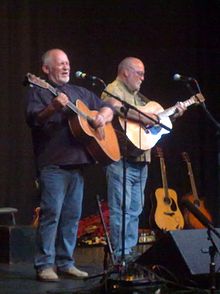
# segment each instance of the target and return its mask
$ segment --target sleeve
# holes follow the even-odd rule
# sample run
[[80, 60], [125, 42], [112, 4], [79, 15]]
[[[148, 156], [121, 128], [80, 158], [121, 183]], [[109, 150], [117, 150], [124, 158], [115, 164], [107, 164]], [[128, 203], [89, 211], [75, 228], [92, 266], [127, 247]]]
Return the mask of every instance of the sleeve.
[[42, 111], [50, 104], [53, 97], [53, 96], [50, 92], [49, 94], [44, 91], [46, 90], [40, 89], [36, 88], [29, 88], [26, 94], [25, 101], [26, 105], [25, 106], [25, 115], [27, 124], [32, 128], [35, 127], [42, 127], [43, 125], [47, 126], [46, 125], [49, 121], [54, 119], [53, 116], [47, 120], [44, 124], [40, 124], [37, 119], [38, 113]]
[[107, 92], [102, 92], [101, 97], [101, 98], [103, 101], [107, 101], [109, 97], [110, 98], [114, 98], [111, 94], [118, 97], [122, 100], [124, 100], [123, 97], [124, 95], [122, 90], [117, 86], [115, 82], [112, 83], [107, 85], [106, 89], [104, 90]]

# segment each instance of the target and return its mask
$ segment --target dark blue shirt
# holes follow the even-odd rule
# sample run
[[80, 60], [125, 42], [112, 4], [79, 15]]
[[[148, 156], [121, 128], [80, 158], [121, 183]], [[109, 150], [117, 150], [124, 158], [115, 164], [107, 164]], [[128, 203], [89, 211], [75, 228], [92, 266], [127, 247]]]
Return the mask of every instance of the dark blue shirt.
[[[75, 165], [93, 163], [94, 161], [83, 145], [72, 134], [69, 127], [68, 122], [70, 115], [76, 115], [67, 107], [51, 115], [44, 123], [40, 124], [37, 119], [38, 113], [44, 110], [51, 102], [54, 96], [49, 90], [35, 86], [29, 88], [26, 97], [26, 120], [32, 131], [32, 135], [34, 151], [36, 158], [38, 169], [48, 165], [57, 165], [61, 166], [65, 165]], [[84, 88], [70, 84], [66, 84], [62, 86], [55, 86], [59, 91], [65, 93], [74, 104], [77, 99], [82, 100], [90, 110], [98, 110], [101, 108], [106, 106], [111, 107], [100, 99], [93, 93]]]

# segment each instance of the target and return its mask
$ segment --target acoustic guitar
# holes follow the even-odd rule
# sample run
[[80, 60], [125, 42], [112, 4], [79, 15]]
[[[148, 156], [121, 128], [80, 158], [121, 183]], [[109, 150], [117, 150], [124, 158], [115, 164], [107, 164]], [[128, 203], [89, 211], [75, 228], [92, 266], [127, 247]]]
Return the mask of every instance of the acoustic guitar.
[[[186, 152], [182, 152], [182, 155], [183, 159], [186, 163], [189, 177], [191, 185], [192, 193], [184, 196], [183, 199], [189, 201], [199, 209], [206, 217], [210, 222], [212, 222], [212, 218], [205, 206], [204, 201], [199, 199], [197, 191], [194, 177], [191, 163], [189, 157], [189, 156]], [[190, 228], [199, 229], [205, 228], [205, 227], [188, 209], [184, 209], [183, 212], [186, 228]]]
[[[73, 111], [77, 116], [72, 116], [69, 120], [69, 126], [72, 133], [82, 144], [84, 144], [87, 150], [96, 161], [106, 164], [111, 162], [120, 160], [120, 151], [118, 142], [116, 134], [114, 129], [111, 123], [106, 123], [104, 127], [100, 128], [93, 128], [92, 123], [94, 118], [99, 111], [91, 110], [80, 100], [77, 98], [75, 106], [70, 100], [67, 104], [67, 107]], [[45, 81], [34, 75], [27, 72], [26, 79], [29, 84], [37, 86], [41, 88], [48, 89], [54, 96], [58, 96], [59, 92], [58, 90]]]
[[176, 192], [172, 189], [168, 188], [167, 178], [166, 173], [166, 167], [162, 149], [158, 147], [157, 150], [158, 157], [160, 158], [160, 164], [162, 180], [163, 188], [158, 188], [155, 192], [156, 204], [156, 208], [154, 214], [154, 222], [157, 227], [161, 230], [166, 231], [172, 230], [183, 229], [184, 225], [184, 219], [182, 214], [178, 206], [177, 196]]
[[[168, 134], [172, 128], [172, 123], [169, 117], [174, 114], [176, 110], [176, 106], [175, 105], [165, 110], [160, 104], [154, 101], [150, 101], [144, 106], [137, 106], [138, 110], [146, 114], [151, 113], [157, 114], [161, 122], [167, 129], [160, 127], [162, 126], [157, 125], [150, 127], [145, 126], [137, 122], [128, 119], [127, 122], [126, 135], [124, 134], [125, 124], [125, 119], [120, 117], [114, 120], [114, 125], [117, 130], [118, 137], [121, 142], [125, 141], [127, 138], [127, 148], [130, 155], [137, 156], [144, 151], [153, 148], [160, 139], [164, 134]], [[205, 101], [205, 99], [201, 93], [198, 93], [182, 103], [187, 108], [193, 104], [197, 104], [201, 103]]]

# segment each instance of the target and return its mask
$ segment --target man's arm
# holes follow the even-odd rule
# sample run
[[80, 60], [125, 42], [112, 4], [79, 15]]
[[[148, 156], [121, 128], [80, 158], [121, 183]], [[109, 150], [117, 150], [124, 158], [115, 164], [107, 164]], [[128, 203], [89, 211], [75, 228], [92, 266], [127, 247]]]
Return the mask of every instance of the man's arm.
[[38, 122], [42, 124], [43, 123], [52, 115], [56, 112], [61, 110], [62, 108], [66, 106], [69, 100], [69, 99], [65, 94], [61, 93], [59, 95], [52, 100], [51, 104], [48, 105], [45, 109], [41, 111], [37, 114], [37, 118]]
[[[127, 114], [127, 118], [136, 122], [143, 124], [144, 126], [149, 125], [154, 125], [155, 123], [150, 119], [139, 113], [133, 109], [129, 109], [128, 113]], [[125, 117], [125, 114], [123, 110], [123, 104], [119, 101], [113, 98], [107, 98], [105, 101], [111, 104], [115, 109], [117, 114], [122, 117]], [[157, 121], [158, 121], [158, 116], [155, 114], [150, 113], [146, 113], [146, 115]]]

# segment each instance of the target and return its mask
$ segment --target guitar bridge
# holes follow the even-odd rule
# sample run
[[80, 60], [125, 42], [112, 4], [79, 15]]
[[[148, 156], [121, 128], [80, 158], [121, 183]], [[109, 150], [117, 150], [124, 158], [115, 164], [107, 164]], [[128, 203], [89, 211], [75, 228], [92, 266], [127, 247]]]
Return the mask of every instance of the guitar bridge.
[[165, 215], [172, 216], [176, 213], [173, 212], [164, 212]]

